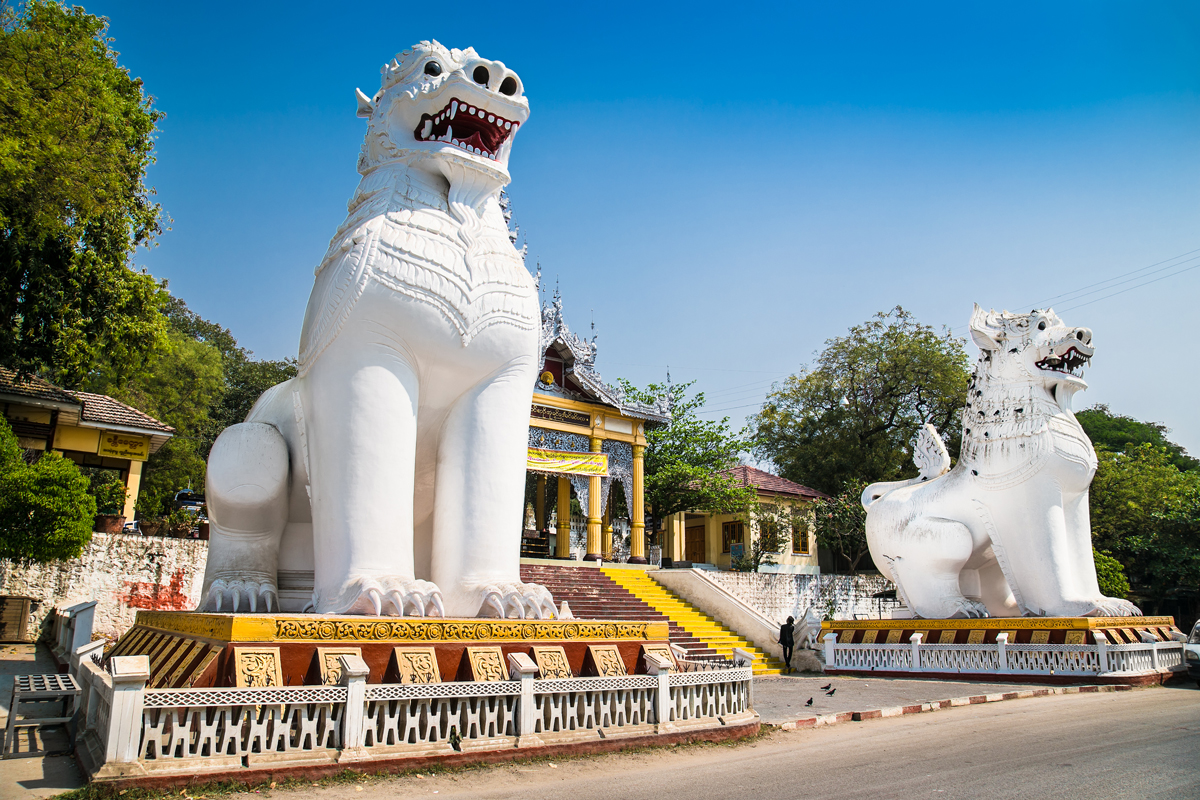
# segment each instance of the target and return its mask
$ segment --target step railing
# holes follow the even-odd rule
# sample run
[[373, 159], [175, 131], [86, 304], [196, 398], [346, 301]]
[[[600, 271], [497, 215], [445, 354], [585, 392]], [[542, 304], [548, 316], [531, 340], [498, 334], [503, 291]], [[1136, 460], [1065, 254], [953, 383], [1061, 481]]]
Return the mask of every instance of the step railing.
[[1180, 671], [1184, 669], [1182, 642], [1145, 641], [1132, 644], [1110, 644], [1102, 631], [1093, 631], [1096, 644], [1009, 644], [1007, 632], [1000, 633], [994, 644], [925, 644], [921, 632], [913, 633], [908, 644], [850, 644], [837, 642], [837, 633], [829, 632], [823, 638], [822, 654], [826, 669], [865, 671], [1010, 674], [1015, 675], [1050, 675], [1074, 677], [1103, 676], [1109, 677]]
[[174, 774], [356, 762], [573, 742], [590, 733], [597, 739], [749, 724], [756, 720], [751, 699], [752, 672], [746, 659], [692, 669], [647, 653], [647, 674], [605, 678], [537, 679], [538, 668], [526, 654], [508, 655], [509, 681], [424, 684], [366, 684], [369, 669], [358, 656], [341, 656], [342, 685], [195, 689], [146, 689], [150, 664], [147, 656], [114, 657], [105, 672], [89, 657], [72, 665], [84, 692], [77, 745], [90, 776], [98, 779], [127, 777], [132, 774]]

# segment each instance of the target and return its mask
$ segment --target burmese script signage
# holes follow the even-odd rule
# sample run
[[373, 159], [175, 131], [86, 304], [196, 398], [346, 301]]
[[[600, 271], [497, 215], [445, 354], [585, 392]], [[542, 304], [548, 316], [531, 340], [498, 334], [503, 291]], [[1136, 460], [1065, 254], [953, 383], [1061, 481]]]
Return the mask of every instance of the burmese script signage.
[[543, 473], [552, 473], [604, 477], [608, 476], [607, 454], [587, 452], [588, 453], [552, 450], [530, 447], [528, 451], [527, 471]]
[[591, 419], [589, 414], [536, 404], [532, 404], [530, 417], [584, 427], [590, 426]]
[[97, 455], [115, 458], [143, 461], [148, 460], [150, 442], [149, 438], [139, 435], [104, 431], [100, 437]]

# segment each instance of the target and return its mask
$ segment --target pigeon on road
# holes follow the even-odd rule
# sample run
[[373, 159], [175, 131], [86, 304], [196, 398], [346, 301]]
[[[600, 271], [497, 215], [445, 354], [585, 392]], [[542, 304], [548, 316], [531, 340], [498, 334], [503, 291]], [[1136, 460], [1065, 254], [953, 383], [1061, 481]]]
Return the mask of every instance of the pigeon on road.
[[836, 688], [833, 688], [826, 692], [826, 696], [833, 696], [834, 694], [837, 690]]
[[814, 700], [813, 696], [812, 698], [811, 696], [805, 704], [806, 707], [811, 707], [813, 704]]
[[819, 688], [826, 691], [830, 689], [832, 685], [833, 684], [828, 684]]

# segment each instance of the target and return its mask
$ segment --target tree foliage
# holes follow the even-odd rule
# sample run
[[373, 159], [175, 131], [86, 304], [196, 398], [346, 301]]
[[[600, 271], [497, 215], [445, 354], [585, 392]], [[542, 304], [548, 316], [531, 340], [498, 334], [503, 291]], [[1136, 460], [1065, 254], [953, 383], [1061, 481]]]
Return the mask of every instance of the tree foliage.
[[0, 418], [0, 558], [26, 563], [31, 562], [44, 563], [78, 556], [91, 538], [96, 508], [96, 501], [89, 492], [89, 481], [70, 460], [53, 451], [44, 453], [31, 465], [24, 460], [17, 438], [6, 421]]
[[828, 499], [814, 500], [812, 513], [813, 527], [818, 544], [841, 556], [848, 562], [851, 573], [855, 574], [861, 561], [869, 552], [865, 528], [866, 512], [861, 503], [861, 496], [866, 486], [866, 482], [851, 480], [844, 485], [842, 491]]
[[731, 566], [735, 571], [758, 572], [761, 566], [777, 565], [780, 555], [791, 546], [793, 527], [810, 525], [808, 512], [789, 504], [769, 503], [754, 503], [748, 513], [749, 518], [750, 542], [742, 557], [731, 562]]
[[929, 422], [950, 437], [950, 451], [958, 452], [961, 412], [970, 375], [962, 340], [919, 323], [900, 306], [851, 328], [847, 335], [828, 340], [814, 367], [792, 376], [769, 394], [762, 408], [751, 420], [755, 454], [774, 463], [782, 476], [835, 496], [851, 481], [897, 480], [917, 474], [911, 460], [911, 443], [922, 425]]
[[1090, 490], [1090, 516], [1095, 549], [1109, 553], [1122, 564], [1137, 599], [1155, 606], [1180, 591], [1200, 591], [1200, 472], [1179, 470], [1173, 463], [1174, 454], [1169, 450], [1148, 443], [1128, 446], [1124, 452], [1097, 451], [1099, 465]]
[[1181, 471], [1200, 469], [1200, 460], [1189, 456], [1185, 448], [1165, 437], [1171, 431], [1160, 423], [1142, 422], [1131, 417], [1112, 413], [1107, 405], [1098, 404], [1090, 408], [1076, 413], [1076, 418], [1095, 446], [1114, 452], [1124, 452], [1129, 445], [1150, 444], [1166, 450], [1170, 455], [1170, 461]]
[[125, 376], [107, 363], [88, 377], [87, 388], [117, 398], [176, 428], [176, 434], [146, 462], [137, 508], [145, 516], [165, 515], [176, 492], [190, 487], [199, 492], [205, 484], [206, 460], [213, 443], [224, 428], [243, 421], [258, 396], [266, 389], [297, 374], [294, 360], [270, 361], [253, 360], [252, 352], [240, 346], [231, 331], [196, 314], [179, 298], [170, 298], [164, 308], [169, 327], [166, 337], [131, 375]]
[[663, 385], [653, 384], [641, 391], [622, 380], [627, 397], [645, 402], [653, 402], [666, 395], [670, 402], [672, 420], [668, 425], [646, 431], [645, 472], [645, 498], [655, 517], [661, 518], [683, 511], [707, 511], [715, 513], [735, 513], [747, 510], [758, 496], [754, 488], [745, 486], [726, 470], [736, 465], [745, 442], [730, 430], [727, 417], [717, 421], [699, 419], [697, 413], [705, 404], [704, 393], [688, 396], [692, 383]]
[[1094, 560], [1100, 592], [1107, 597], [1123, 598], [1127, 599], [1130, 593], [1130, 586], [1120, 562], [1108, 553], [1093, 549]]
[[145, 169], [152, 163], [155, 125], [161, 117], [140, 83], [117, 63], [117, 53], [110, 48], [104, 20], [76, 7], [68, 10], [51, 1], [31, 0], [19, 11], [5, 3], [0, 11], [0, 364], [25, 372], [46, 371], [68, 386], [75, 386], [101, 356], [121, 372], [129, 370], [158, 343], [166, 328], [159, 309], [166, 296], [151, 276], [131, 270], [128, 262], [136, 246], [149, 243], [160, 230], [161, 211], [144, 181]]

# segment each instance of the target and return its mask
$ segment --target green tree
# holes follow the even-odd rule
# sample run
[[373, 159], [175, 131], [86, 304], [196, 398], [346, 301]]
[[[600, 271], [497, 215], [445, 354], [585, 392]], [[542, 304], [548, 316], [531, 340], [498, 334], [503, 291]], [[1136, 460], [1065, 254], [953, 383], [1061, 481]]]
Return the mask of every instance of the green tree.
[[44, 453], [31, 465], [25, 462], [15, 435], [6, 421], [0, 418], [0, 558], [26, 563], [31, 562], [44, 563], [78, 556], [91, 538], [96, 508], [95, 500], [89, 492], [89, 481], [72, 462], [53, 451]]
[[812, 506], [813, 528], [818, 544], [845, 559], [852, 574], [856, 574], [858, 565], [869, 552], [865, 529], [866, 512], [861, 503], [861, 495], [867, 484], [862, 481], [848, 481], [838, 494], [828, 499], [817, 499]]
[[1200, 472], [1179, 470], [1173, 463], [1174, 454], [1167, 449], [1147, 443], [1129, 446], [1124, 452], [1097, 451], [1098, 467], [1089, 495], [1093, 541], [1097, 550], [1109, 553], [1123, 565], [1136, 602], [1149, 605], [1151, 614], [1166, 600], [1182, 591], [1200, 590]]
[[1130, 587], [1122, 566], [1120, 562], [1108, 553], [1093, 549], [1094, 559], [1100, 591], [1105, 597], [1128, 598], [1130, 591]]
[[624, 381], [620, 382], [628, 398], [649, 403], [656, 402], [661, 396], [669, 399], [672, 416], [670, 424], [647, 430], [646, 437], [644, 492], [646, 501], [655, 517], [661, 518], [683, 511], [707, 511], [715, 513], [743, 513], [756, 501], [756, 490], [743, 484], [727, 470], [736, 465], [745, 442], [730, 430], [727, 417], [717, 421], [699, 419], [697, 412], [706, 404], [703, 392], [690, 397], [688, 391], [694, 383], [661, 385], [653, 384], [642, 391]]
[[166, 328], [159, 310], [166, 296], [151, 276], [131, 270], [129, 260], [137, 245], [149, 244], [160, 229], [161, 211], [143, 177], [152, 161], [155, 126], [161, 116], [140, 83], [117, 63], [117, 53], [110, 48], [106, 21], [77, 7], [68, 10], [54, 2], [31, 0], [18, 10], [6, 3], [0, 9], [0, 364], [25, 372], [46, 371], [66, 386], [75, 386], [101, 357], [120, 372], [132, 370], [160, 341]]
[[814, 367], [792, 376], [769, 394], [761, 410], [751, 420], [755, 454], [774, 463], [782, 476], [836, 496], [848, 482], [894, 480], [916, 475], [910, 445], [921, 425], [930, 423], [950, 436], [949, 450], [958, 453], [961, 413], [970, 376], [963, 340], [917, 322], [900, 306], [851, 329], [847, 335], [828, 340]]
[[1166, 434], [1171, 431], [1160, 423], [1142, 422], [1131, 417], [1112, 413], [1107, 405], [1098, 404], [1076, 414], [1076, 418], [1095, 446], [1114, 452], [1124, 452], [1129, 445], [1150, 444], [1166, 450], [1170, 455], [1170, 460], [1180, 471], [1194, 470], [1200, 467], [1200, 460], [1190, 456], [1182, 446], [1167, 439]]
[[758, 572], [761, 567], [777, 564], [779, 556], [791, 545], [793, 528], [799, 525], [809, 525], [808, 514], [790, 505], [774, 503], [754, 503], [748, 513], [750, 523], [747, 527], [751, 532], [749, 546], [741, 558], [733, 561], [730, 566], [737, 571]]

